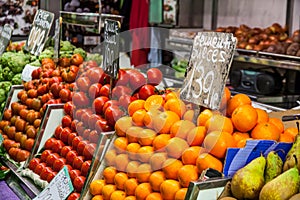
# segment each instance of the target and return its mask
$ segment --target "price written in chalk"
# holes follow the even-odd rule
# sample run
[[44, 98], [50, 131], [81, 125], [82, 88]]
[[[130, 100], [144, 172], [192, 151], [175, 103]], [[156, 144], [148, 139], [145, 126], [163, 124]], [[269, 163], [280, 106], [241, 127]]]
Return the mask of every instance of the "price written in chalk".
[[104, 72], [111, 76], [112, 78], [116, 78], [118, 73], [119, 67], [119, 38], [120, 24], [118, 21], [105, 19], [104, 34], [104, 51], [103, 66]]
[[56, 200], [60, 199], [62, 200], [66, 199], [69, 195], [74, 189], [69, 175], [68, 170], [66, 166], [64, 166], [60, 171], [49, 184], [34, 200]]
[[5, 24], [1, 32], [0, 37], [0, 54], [1, 56], [4, 52], [10, 41], [13, 30], [13, 27], [11, 25], [7, 24]]
[[193, 44], [192, 53], [190, 58], [185, 80], [180, 92], [181, 98], [187, 101], [213, 109], [219, 109], [223, 92], [232, 62], [233, 56], [237, 41], [235, 37], [230, 33], [206, 32], [199, 32], [195, 38]]
[[34, 20], [32, 24], [31, 30], [27, 40], [24, 48], [29, 52], [34, 55], [38, 56], [42, 51], [46, 42], [49, 33], [53, 22], [54, 16], [54, 14], [50, 12], [39, 9], [35, 15]]

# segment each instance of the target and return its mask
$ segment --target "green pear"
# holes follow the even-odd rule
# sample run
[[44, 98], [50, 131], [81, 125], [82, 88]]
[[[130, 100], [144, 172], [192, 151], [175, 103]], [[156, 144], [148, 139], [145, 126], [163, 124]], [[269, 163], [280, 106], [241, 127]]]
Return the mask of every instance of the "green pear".
[[[283, 167], [283, 171], [287, 171], [289, 169], [295, 167], [293, 166], [297, 166], [298, 170], [300, 170], [300, 162], [296, 162], [296, 159], [300, 161], [300, 150], [299, 152], [300, 146], [300, 137], [299, 132], [294, 142], [286, 157]], [[296, 158], [295, 160], [295, 156]]]
[[249, 163], [244, 167], [240, 169], [233, 175], [231, 183], [231, 191], [234, 197], [238, 199], [238, 200], [247, 199], [256, 199], [265, 182], [264, 177], [264, 172], [266, 163], [266, 159], [262, 156], [259, 156], [261, 157], [256, 158]]
[[279, 156], [275, 151], [270, 151], [272, 152], [269, 152], [266, 158], [266, 162], [265, 175], [264, 173], [265, 179], [265, 183], [269, 182], [270, 181], [274, 178], [281, 174], [282, 172], [282, 170], [283, 162]]
[[284, 172], [269, 182], [264, 185], [259, 195], [259, 200], [287, 200], [294, 195], [298, 193], [299, 189], [300, 182], [299, 173], [297, 167], [294, 167]]

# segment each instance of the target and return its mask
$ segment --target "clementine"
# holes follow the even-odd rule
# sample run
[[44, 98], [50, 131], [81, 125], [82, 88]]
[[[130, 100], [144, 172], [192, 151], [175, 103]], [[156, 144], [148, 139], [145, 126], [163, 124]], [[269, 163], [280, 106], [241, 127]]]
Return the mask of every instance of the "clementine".
[[155, 151], [160, 151], [158, 152], [165, 151], [165, 147], [168, 143], [168, 141], [169, 141], [171, 137], [170, 138], [170, 134], [159, 134], [161, 135], [157, 135], [154, 139], [153, 142], [152, 146], [153, 145]]
[[110, 200], [111, 196], [114, 191], [116, 191], [116, 185], [110, 184], [106, 184], [105, 186], [104, 184], [102, 191], [102, 195], [104, 200]]
[[259, 108], [255, 108], [255, 109], [257, 113], [257, 117], [258, 115], [257, 119], [257, 123], [264, 122], [265, 122], [269, 121], [269, 117], [268, 113], [264, 110]]
[[290, 135], [293, 139], [293, 141], [298, 134], [298, 129], [295, 127], [289, 127], [284, 130], [284, 134], [286, 134]]
[[175, 122], [180, 120], [180, 118], [175, 112], [171, 111], [164, 111], [157, 115], [153, 120], [153, 122], [154, 130], [160, 133], [161, 134], [166, 134], [170, 133], [170, 129], [171, 127]]
[[206, 122], [213, 116], [213, 112], [209, 109], [203, 109], [205, 110], [201, 111], [197, 118], [197, 126], [205, 126]]
[[145, 200], [147, 196], [151, 193], [152, 193], [152, 191], [150, 183], [142, 183], [138, 185], [135, 190], [135, 195], [137, 200]]
[[146, 114], [146, 110], [144, 109], [140, 109], [136, 111], [135, 111], [132, 116], [132, 121], [135, 126], [144, 126], [144, 122], [143, 119]]
[[114, 180], [114, 182], [117, 188], [117, 189], [122, 190], [124, 190], [124, 185], [126, 180], [128, 180], [128, 177], [126, 173], [124, 172], [119, 172], [115, 175]]
[[166, 180], [165, 174], [161, 171], [156, 171], [152, 173], [149, 178], [149, 182], [153, 191], [159, 192], [160, 190], [160, 186], [162, 182]]
[[145, 102], [144, 107], [146, 110], [147, 111], [151, 110], [152, 109], [159, 109], [164, 105], [165, 101], [161, 95], [152, 95], [148, 97]]
[[172, 179], [177, 180], [178, 178], [178, 172], [179, 170], [183, 165], [181, 161], [173, 158], [168, 158], [163, 164], [162, 170], [164, 173], [166, 178], [168, 179]]
[[117, 153], [124, 153], [126, 150], [128, 143], [128, 141], [126, 137], [117, 137], [114, 141], [114, 147]]
[[187, 188], [182, 188], [176, 192], [175, 195], [175, 199], [173, 200], [184, 200], [187, 192]]
[[163, 200], [163, 199], [160, 193], [156, 192], [152, 192], [154, 193], [150, 193], [146, 198], [146, 200]]
[[148, 182], [152, 171], [150, 165], [146, 163], [139, 165], [136, 171], [136, 177], [139, 183], [141, 183]]
[[89, 191], [92, 195], [96, 196], [94, 195], [98, 195], [102, 194], [102, 189], [105, 184], [106, 184], [105, 181], [106, 180], [102, 180], [96, 179], [97, 180], [93, 180], [90, 185], [89, 187]]
[[181, 159], [183, 164], [186, 165], [196, 165], [196, 161], [198, 157], [201, 153], [205, 152], [205, 149], [203, 147], [197, 146], [192, 146], [188, 148], [183, 152]]
[[193, 122], [186, 120], [179, 120], [172, 125], [170, 129], [170, 134], [171, 138], [176, 136], [177, 137], [184, 139], [186, 139], [188, 133], [191, 129], [195, 128], [195, 124]]
[[250, 98], [245, 94], [240, 93], [235, 95], [231, 98], [230, 98], [227, 104], [227, 108], [226, 112], [229, 117], [230, 117], [233, 112], [238, 106], [247, 104], [250, 105], [251, 105], [252, 102]]
[[131, 116], [135, 113], [134, 112], [140, 109], [144, 109], [144, 105], [145, 101], [146, 100], [139, 99], [132, 101], [128, 106], [128, 112], [129, 116]]
[[138, 135], [143, 129], [142, 127], [136, 126], [131, 126], [133, 127], [129, 127], [126, 132], [126, 137], [128, 141], [128, 143], [135, 143], [133, 142], [137, 143], [138, 141]]
[[213, 114], [213, 116], [205, 122], [205, 127], [208, 133], [214, 131], [222, 131], [227, 132], [231, 134], [232, 134], [233, 130], [233, 126], [232, 122], [229, 118], [224, 116], [220, 114]]
[[126, 148], [126, 152], [128, 155], [129, 159], [133, 160], [137, 160], [138, 158], [137, 153], [140, 148], [141, 147], [139, 143], [134, 143], [136, 142], [128, 144]]
[[166, 151], [168, 155], [169, 156], [175, 158], [180, 158], [185, 149], [187, 149], [189, 146], [186, 140], [176, 137], [174, 137], [169, 140], [166, 146]]
[[117, 190], [113, 192], [112, 193], [110, 197], [110, 200], [124, 200], [126, 196], [126, 193], [123, 191], [121, 190]]
[[274, 125], [279, 129], [280, 133], [283, 133], [284, 131], [284, 124], [283, 123], [280, 119], [276, 118], [269, 118], [269, 122], [273, 124]]
[[168, 111], [172, 111], [176, 113], [179, 117], [180, 119], [183, 116], [186, 111], [186, 107], [184, 102], [180, 99], [173, 98], [168, 100], [167, 100], [164, 105], [164, 109]]
[[210, 168], [220, 171], [221, 173], [223, 169], [223, 164], [219, 159], [208, 153], [201, 153], [197, 159], [196, 163], [197, 169], [199, 174], [201, 174], [203, 170], [207, 170], [205, 169]]
[[152, 146], [142, 146], [137, 152], [137, 156], [139, 161], [142, 162], [149, 162], [150, 159], [154, 152], [154, 150]]
[[117, 135], [120, 136], [124, 137], [126, 134], [127, 129], [132, 126], [132, 118], [128, 116], [124, 116], [120, 118], [116, 121], [115, 126], [115, 130]]
[[124, 190], [126, 194], [126, 195], [131, 196], [129, 195], [133, 195], [135, 194], [135, 190], [139, 183], [138, 182], [136, 178], [131, 178], [127, 180], [126, 180], [124, 184]]
[[102, 174], [106, 184], [114, 184], [114, 178], [117, 173], [117, 171], [115, 167], [109, 167], [111, 166], [107, 167], [103, 170], [103, 174]]
[[258, 123], [253, 129], [251, 132], [251, 137], [254, 139], [258, 139], [273, 140], [278, 141], [280, 137], [280, 133], [281, 133], [277, 127], [271, 123], [269, 122], [261, 122], [263, 123]]
[[140, 162], [136, 161], [131, 161], [127, 164], [126, 171], [129, 178], [134, 178], [136, 177], [137, 169], [140, 164]]
[[187, 135], [187, 141], [190, 146], [201, 146], [206, 135], [207, 131], [205, 127], [206, 126], [198, 126], [194, 128], [189, 131]]
[[126, 170], [126, 168], [129, 162], [128, 154], [124, 153], [120, 154], [118, 154], [115, 159], [115, 166], [117, 170], [121, 172], [125, 172]]
[[253, 106], [247, 104], [245, 105], [238, 106], [233, 112], [232, 115], [232, 122], [234, 126], [237, 130], [241, 132], [245, 132], [249, 131], [254, 128], [254, 127], [257, 123], [257, 112]]
[[163, 166], [163, 164], [167, 159], [168, 158], [166, 153], [162, 152], [157, 152], [159, 153], [154, 153], [151, 157], [149, 161], [149, 162], [151, 166], [152, 171], [159, 170], [161, 170]]
[[154, 130], [150, 129], [143, 129], [138, 135], [138, 141], [140, 145], [144, 146], [148, 146], [152, 145], [153, 141], [155, 138], [157, 134]]
[[176, 180], [165, 180], [161, 185], [160, 187], [160, 191], [163, 198], [164, 199], [175, 199], [175, 196], [176, 192], [180, 190], [181, 188], [179, 182]]
[[179, 182], [182, 187], [188, 187], [190, 182], [198, 180], [198, 174], [197, 167], [194, 165], [183, 165], [178, 171], [178, 178]]

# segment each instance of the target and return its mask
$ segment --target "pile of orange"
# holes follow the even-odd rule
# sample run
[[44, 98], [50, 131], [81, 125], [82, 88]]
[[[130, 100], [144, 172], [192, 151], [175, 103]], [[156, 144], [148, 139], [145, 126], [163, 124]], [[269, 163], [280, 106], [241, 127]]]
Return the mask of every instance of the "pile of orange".
[[250, 98], [243, 94], [238, 94], [231, 97], [230, 91], [226, 87], [221, 104], [221, 111], [213, 111], [203, 108], [199, 114], [189, 105], [180, 99], [178, 93], [173, 91], [163, 95], [154, 95], [145, 100], [134, 100], [128, 107], [128, 116], [124, 116], [117, 121], [115, 127], [117, 137], [113, 142], [112, 146], [105, 155], [105, 167], [99, 180], [93, 180], [89, 190], [94, 199], [121, 200], [146, 200], [173, 199], [177, 200], [185, 198], [188, 186], [191, 181], [197, 181], [204, 169], [213, 168], [222, 172], [224, 158], [228, 147], [243, 147], [248, 139], [269, 139], [280, 141], [292, 142], [298, 132], [296, 128], [285, 129], [282, 122], [274, 118], [269, 118], [265, 111], [252, 106]]

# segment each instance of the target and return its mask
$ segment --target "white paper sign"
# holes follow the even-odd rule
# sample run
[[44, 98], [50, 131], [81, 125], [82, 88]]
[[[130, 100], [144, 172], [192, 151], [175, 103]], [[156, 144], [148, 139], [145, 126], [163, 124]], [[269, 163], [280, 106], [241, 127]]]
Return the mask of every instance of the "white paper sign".
[[38, 68], [38, 67], [27, 64], [26, 64], [22, 72], [21, 77], [23, 81], [27, 82], [32, 80], [32, 76], [31, 75], [34, 70]]

